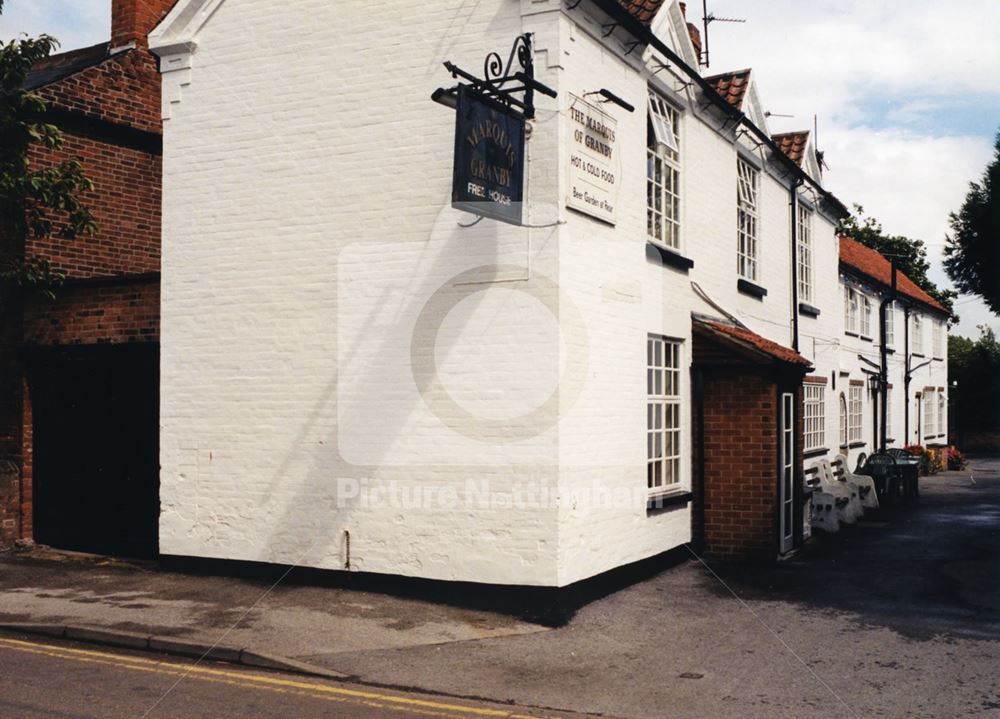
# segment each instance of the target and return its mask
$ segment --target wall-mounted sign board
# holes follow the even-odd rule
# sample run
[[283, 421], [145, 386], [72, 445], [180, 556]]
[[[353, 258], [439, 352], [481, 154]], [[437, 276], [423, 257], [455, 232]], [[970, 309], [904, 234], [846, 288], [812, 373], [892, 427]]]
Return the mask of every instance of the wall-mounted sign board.
[[574, 95], [570, 95], [568, 142], [569, 153], [567, 206], [611, 224], [616, 222], [616, 215], [619, 177], [616, 135], [617, 121], [596, 106]]
[[452, 207], [512, 224], [521, 225], [522, 217], [525, 127], [524, 120], [511, 114], [503, 105], [467, 86], [459, 85], [458, 92], [452, 194]]

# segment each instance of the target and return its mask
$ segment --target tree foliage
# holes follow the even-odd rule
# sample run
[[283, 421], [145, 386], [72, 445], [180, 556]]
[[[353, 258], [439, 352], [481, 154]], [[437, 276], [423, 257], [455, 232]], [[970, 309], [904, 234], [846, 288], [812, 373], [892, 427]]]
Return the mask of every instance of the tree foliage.
[[997, 134], [994, 159], [984, 172], [981, 182], [971, 182], [969, 191], [959, 212], [950, 214], [950, 226], [953, 233], [947, 237], [944, 266], [948, 276], [961, 292], [981, 296], [992, 312], [1000, 315], [1000, 133]]
[[34, 256], [24, 250], [29, 239], [46, 239], [54, 234], [67, 239], [97, 229], [91, 213], [78, 195], [94, 187], [75, 158], [37, 168], [32, 165], [32, 146], [55, 151], [63, 145], [63, 135], [56, 126], [43, 121], [46, 105], [41, 96], [24, 88], [27, 76], [32, 67], [49, 56], [59, 43], [51, 36], [41, 35], [36, 38], [22, 37], [6, 42], [0, 41], [0, 280], [18, 285], [49, 285], [61, 278], [45, 258]]
[[976, 341], [960, 336], [949, 336], [948, 346], [949, 376], [952, 419], [961, 432], [972, 432], [1000, 428], [1000, 382], [996, 381], [1000, 373], [1000, 343], [990, 327], [980, 326], [980, 337]]
[[925, 243], [919, 239], [913, 239], [900, 235], [887, 235], [878, 219], [866, 215], [862, 206], [855, 203], [853, 215], [841, 222], [841, 231], [861, 244], [880, 253], [888, 258], [895, 260], [898, 268], [923, 290], [940, 303], [953, 315], [953, 300], [958, 295], [954, 291], [941, 289], [927, 276], [930, 268]]

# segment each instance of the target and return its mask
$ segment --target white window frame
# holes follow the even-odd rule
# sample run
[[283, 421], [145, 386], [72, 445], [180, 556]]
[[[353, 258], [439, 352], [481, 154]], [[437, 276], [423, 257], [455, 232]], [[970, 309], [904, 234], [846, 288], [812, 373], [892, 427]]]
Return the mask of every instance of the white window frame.
[[934, 395], [935, 391], [925, 390], [922, 395], [921, 400], [923, 411], [923, 437], [925, 440], [935, 438], [937, 434], [935, 412], [937, 405]]
[[852, 287], [845, 285], [844, 290], [844, 304], [845, 332], [857, 334], [858, 312], [858, 292]]
[[752, 282], [758, 282], [758, 255], [759, 195], [760, 171], [743, 158], [737, 157], [737, 189], [738, 205], [737, 209], [738, 255], [738, 276]]
[[924, 351], [923, 324], [920, 313], [913, 313], [913, 346], [912, 351], [913, 353], [923, 355]]
[[650, 497], [661, 495], [681, 486], [682, 424], [682, 371], [683, 345], [681, 341], [650, 333], [647, 337], [647, 489]]
[[848, 407], [845, 395], [842, 391], [839, 396], [839, 421], [840, 447], [846, 447], [849, 443], [848, 414]]
[[812, 231], [813, 213], [810, 209], [800, 203], [798, 207], [797, 220], [797, 267], [799, 296], [802, 301], [810, 303], [814, 302], [813, 263]]
[[887, 439], [893, 439], [892, 426], [892, 387], [886, 387], [885, 402], [885, 435]]
[[943, 435], [947, 434], [946, 410], [946, 400], [945, 395], [940, 389], [937, 393], [937, 413], [936, 418], [938, 435]]
[[651, 241], [672, 250], [681, 251], [681, 163], [679, 131], [680, 112], [650, 89], [648, 99], [647, 155], [647, 235]]
[[885, 347], [892, 347], [895, 341], [894, 334], [894, 326], [895, 306], [895, 302], [889, 302], [886, 307], [886, 320]]
[[825, 391], [826, 387], [824, 383], [810, 382], [804, 382], [803, 388], [804, 452], [819, 449], [825, 448]]
[[849, 385], [849, 404], [848, 437], [849, 443], [859, 442], [862, 440], [863, 408], [863, 391], [864, 387], [859, 385]]
[[871, 330], [872, 304], [870, 298], [866, 295], [860, 294], [861, 299], [860, 303], [861, 307], [860, 320], [860, 330], [859, 334], [864, 337], [871, 338]]
[[930, 330], [932, 337], [932, 356], [939, 359], [943, 359], [942, 350], [942, 323], [936, 320], [932, 320], [930, 324]]

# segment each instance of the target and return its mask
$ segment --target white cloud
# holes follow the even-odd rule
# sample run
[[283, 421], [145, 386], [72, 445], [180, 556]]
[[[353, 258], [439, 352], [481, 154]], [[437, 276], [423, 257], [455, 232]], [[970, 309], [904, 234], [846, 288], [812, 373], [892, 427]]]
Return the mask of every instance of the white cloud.
[[5, 0], [3, 13], [0, 17], [0, 37], [6, 41], [22, 33], [34, 36], [45, 33], [55, 37], [61, 42], [60, 52], [96, 44], [110, 38], [110, 16], [111, 0]]
[[[709, 0], [709, 10], [717, 16], [747, 18], [746, 24], [713, 23], [710, 28], [712, 72], [752, 66], [765, 109], [797, 116], [793, 119], [771, 117], [772, 131], [813, 128], [813, 113], [819, 115], [819, 142], [832, 169], [826, 176], [827, 186], [848, 204], [858, 202], [889, 231], [926, 241], [932, 263], [931, 278], [943, 286], [950, 286], [940, 265], [949, 212], [958, 210], [972, 180], [978, 180], [992, 156], [993, 136], [967, 135], [968, 96], [993, 98], [993, 105], [1000, 104], [1000, 45], [994, 38], [1000, 23], [1000, 4], [994, 0], [879, 2], [848, 0], [805, 3], [800, 0]], [[961, 298], [959, 331], [976, 337], [975, 324], [990, 323], [1000, 332], [1000, 320], [979, 302]], [[916, 134], [911, 128], [914, 120], [929, 110], [935, 110], [935, 127]], [[955, 111], [953, 129], [946, 127], [949, 102], [963, 109]], [[700, 8], [690, 2], [689, 19], [700, 20]], [[878, 129], [867, 125], [875, 112], [881, 119]]]

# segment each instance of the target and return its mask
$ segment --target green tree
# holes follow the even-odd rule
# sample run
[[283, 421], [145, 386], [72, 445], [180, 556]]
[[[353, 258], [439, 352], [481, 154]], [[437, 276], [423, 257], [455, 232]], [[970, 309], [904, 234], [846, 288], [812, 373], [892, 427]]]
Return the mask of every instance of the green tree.
[[1000, 132], [995, 141], [994, 159], [984, 172], [981, 182], [971, 182], [969, 191], [959, 212], [950, 214], [950, 223], [952, 234], [947, 237], [944, 266], [948, 276], [961, 292], [979, 295], [994, 314], [1000, 314]]
[[841, 232], [862, 244], [896, 261], [897, 267], [922, 289], [939, 302], [953, 315], [953, 300], [958, 294], [951, 290], [940, 289], [927, 275], [930, 268], [925, 243], [919, 239], [913, 239], [900, 235], [887, 235], [878, 219], [866, 215], [862, 206], [855, 203], [853, 214], [841, 222]]
[[1000, 382], [995, 381], [1000, 374], [1000, 343], [990, 327], [980, 326], [980, 337], [976, 341], [960, 336], [949, 336], [948, 346], [949, 376], [952, 421], [962, 438], [968, 435], [1000, 428]]
[[[49, 286], [59, 280], [62, 275], [53, 271], [47, 259], [29, 253], [30, 241], [47, 238], [55, 234], [64, 238], [72, 238], [82, 233], [93, 233], [96, 228], [91, 212], [79, 198], [80, 193], [93, 187], [78, 160], [72, 159], [39, 167], [32, 165], [32, 146], [52, 151], [57, 150], [64, 144], [62, 134], [56, 126], [43, 121], [46, 104], [40, 95], [25, 89], [25, 81], [31, 68], [48, 57], [59, 44], [52, 36], [41, 35], [35, 39], [25, 36], [6, 42], [0, 41], [0, 283], [8, 286]], [[0, 1], [0, 14], [4, 4]]]

